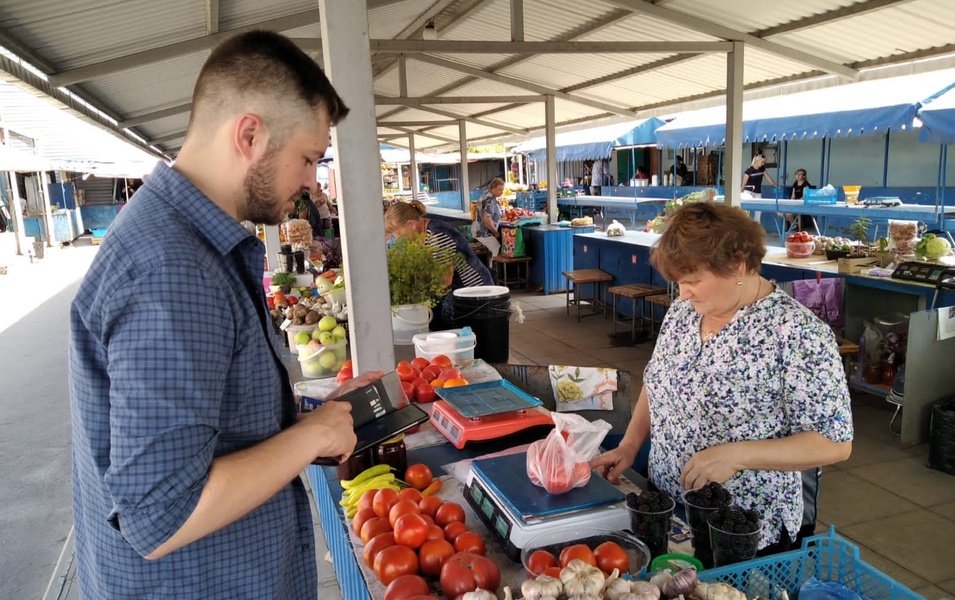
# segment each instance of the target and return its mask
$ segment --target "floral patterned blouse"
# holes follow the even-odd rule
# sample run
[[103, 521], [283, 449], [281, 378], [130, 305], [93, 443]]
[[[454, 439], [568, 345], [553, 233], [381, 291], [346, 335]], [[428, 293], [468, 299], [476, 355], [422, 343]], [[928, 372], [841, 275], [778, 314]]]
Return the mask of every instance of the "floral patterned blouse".
[[[701, 317], [687, 301], [676, 300], [667, 314], [659, 338], [644, 375], [651, 418], [650, 480], [677, 499], [683, 491], [679, 478], [684, 464], [698, 451], [728, 442], [782, 438], [806, 431], [815, 431], [834, 441], [845, 442], [854, 438], [848, 389], [835, 338], [829, 327], [789, 296], [778, 290], [739, 310], [734, 319], [704, 345], [699, 334]], [[778, 542], [784, 524], [793, 539], [802, 524], [803, 502], [800, 472], [749, 470], [739, 472], [724, 484], [731, 491], [738, 506], [759, 511], [763, 521], [759, 548]]]

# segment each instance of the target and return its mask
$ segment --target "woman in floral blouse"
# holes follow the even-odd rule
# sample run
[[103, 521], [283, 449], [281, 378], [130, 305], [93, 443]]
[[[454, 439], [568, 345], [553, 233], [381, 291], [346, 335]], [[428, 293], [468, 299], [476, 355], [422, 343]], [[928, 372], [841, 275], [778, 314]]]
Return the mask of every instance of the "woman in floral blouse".
[[804, 509], [800, 471], [845, 460], [850, 455], [853, 430], [848, 389], [833, 332], [808, 310], [758, 274], [765, 251], [765, 235], [760, 225], [737, 208], [711, 202], [686, 205], [672, 216], [652, 255], [652, 264], [669, 280], [679, 282], [680, 296], [668, 311], [651, 359], [644, 374], [644, 384], [627, 431], [619, 447], [596, 458], [591, 464], [615, 483], [623, 470], [630, 467], [643, 442], [652, 437], [649, 470], [651, 483], [678, 499], [683, 492], [715, 481], [727, 487], [740, 507], [758, 510], [763, 522], [760, 544], [763, 553], [787, 550], [800, 528]]

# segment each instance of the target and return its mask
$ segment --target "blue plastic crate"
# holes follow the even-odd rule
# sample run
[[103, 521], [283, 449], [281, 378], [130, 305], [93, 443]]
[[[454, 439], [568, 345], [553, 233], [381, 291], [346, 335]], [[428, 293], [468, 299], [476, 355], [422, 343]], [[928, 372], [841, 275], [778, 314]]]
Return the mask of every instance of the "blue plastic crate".
[[804, 189], [803, 196], [804, 204], [809, 205], [833, 205], [837, 203], [838, 199], [837, 193], [833, 190], [809, 189]]
[[759, 596], [772, 600], [779, 600], [785, 590], [791, 600], [797, 600], [799, 590], [803, 583], [812, 577], [825, 581], [837, 582], [870, 600], [923, 600], [920, 596], [861, 560], [858, 547], [836, 534], [834, 527], [830, 527], [828, 534], [814, 536], [804, 540], [802, 549], [704, 571], [699, 574], [699, 580], [706, 582], [724, 582], [742, 591], [750, 598]]

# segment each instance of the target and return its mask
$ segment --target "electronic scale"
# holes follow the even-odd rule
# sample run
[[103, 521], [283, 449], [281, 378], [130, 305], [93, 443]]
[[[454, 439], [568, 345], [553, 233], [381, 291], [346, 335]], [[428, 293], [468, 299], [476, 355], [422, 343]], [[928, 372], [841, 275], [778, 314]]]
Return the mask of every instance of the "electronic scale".
[[898, 265], [892, 274], [892, 278], [917, 282], [935, 285], [947, 284], [955, 281], [955, 267], [943, 264], [912, 261], [906, 261]]
[[521, 550], [532, 540], [535, 547], [585, 538], [595, 530], [623, 531], [631, 527], [625, 493], [594, 472], [587, 485], [559, 495], [553, 495], [532, 483], [527, 474], [525, 453], [473, 460], [464, 491], [465, 498], [488, 528], [502, 543], [508, 556], [513, 560], [519, 560]]
[[469, 442], [492, 440], [535, 426], [554, 426], [549, 411], [541, 406], [541, 401], [521, 390], [506, 380], [492, 381], [450, 388], [440, 388], [435, 390], [442, 399], [433, 403], [430, 419], [435, 428], [443, 434], [456, 448], [461, 449]]
[[890, 207], [900, 206], [903, 204], [900, 198], [896, 197], [868, 197], [859, 202], [865, 206]]

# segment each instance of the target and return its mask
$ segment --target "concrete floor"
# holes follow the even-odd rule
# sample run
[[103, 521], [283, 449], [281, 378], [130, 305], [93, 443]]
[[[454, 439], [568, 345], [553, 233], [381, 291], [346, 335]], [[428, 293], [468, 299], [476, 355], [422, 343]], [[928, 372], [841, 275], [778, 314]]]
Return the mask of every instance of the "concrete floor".
[[[96, 250], [84, 238], [72, 247], [48, 250], [45, 259], [32, 265], [26, 257], [13, 257], [12, 235], [0, 233], [0, 266], [8, 265], [8, 275], [0, 275], [0, 443], [0, 467], [6, 478], [0, 490], [0, 598], [40, 598], [51, 583], [49, 598], [78, 598], [71, 581], [72, 548], [63, 549], [70, 530], [69, 410], [65, 369], [69, 303]], [[930, 600], [955, 596], [955, 477], [926, 469], [927, 445], [903, 449], [887, 429], [892, 410], [883, 400], [859, 394], [853, 401], [856, 438], [851, 460], [827, 470], [822, 483], [820, 530], [834, 522], [840, 534], [859, 544], [864, 560]], [[652, 341], [633, 346], [614, 346], [608, 336], [612, 323], [596, 315], [578, 322], [564, 313], [564, 295], [514, 294], [528, 319], [523, 325], [511, 323], [511, 362], [526, 364], [573, 364], [581, 366], [610, 366], [628, 370], [638, 379], [652, 351]], [[324, 560], [324, 544], [319, 544], [321, 598], [339, 598], [332, 565]]]

